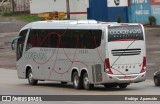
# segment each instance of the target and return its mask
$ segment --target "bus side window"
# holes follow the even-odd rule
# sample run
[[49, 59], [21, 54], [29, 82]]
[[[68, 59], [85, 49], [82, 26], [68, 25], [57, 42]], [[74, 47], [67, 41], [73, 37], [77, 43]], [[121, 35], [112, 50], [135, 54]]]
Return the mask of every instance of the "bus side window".
[[22, 56], [23, 54], [24, 44], [27, 32], [28, 32], [28, 30], [24, 30], [22, 31], [21, 31], [19, 35], [21, 38], [18, 39], [17, 44], [17, 50], [16, 55], [17, 53], [16, 57], [17, 55], [17, 60], [19, 60]]
[[100, 46], [101, 42], [102, 31], [100, 30], [80, 30], [79, 34], [80, 33], [81, 33], [80, 36], [80, 47], [77, 48], [86, 49], [94, 49]]
[[37, 43], [38, 39], [38, 30], [30, 30], [29, 36], [28, 39], [26, 46], [26, 51], [27, 51], [32, 48], [35, 47], [39, 46], [38, 45]]

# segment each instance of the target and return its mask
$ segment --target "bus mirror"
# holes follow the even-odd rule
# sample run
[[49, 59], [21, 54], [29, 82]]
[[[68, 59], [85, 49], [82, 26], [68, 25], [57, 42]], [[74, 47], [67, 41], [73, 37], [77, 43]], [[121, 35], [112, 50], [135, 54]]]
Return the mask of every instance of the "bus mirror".
[[15, 43], [16, 42], [12, 43], [11, 42], [11, 46], [12, 50], [15, 50], [15, 46], [16, 48]]
[[16, 42], [19, 38], [20, 40], [20, 37], [17, 37], [13, 39], [12, 38], [11, 45], [12, 50], [15, 50], [16, 48]]

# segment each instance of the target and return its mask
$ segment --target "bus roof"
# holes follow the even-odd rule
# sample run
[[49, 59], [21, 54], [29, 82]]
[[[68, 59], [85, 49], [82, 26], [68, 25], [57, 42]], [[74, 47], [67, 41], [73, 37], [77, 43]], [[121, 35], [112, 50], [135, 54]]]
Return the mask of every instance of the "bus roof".
[[49, 20], [47, 21], [39, 21], [30, 23], [24, 26], [21, 30], [21, 31], [27, 29], [31, 28], [32, 29], [67, 29], [65, 28], [74, 29], [81, 29], [79, 28], [86, 29], [101, 29], [103, 27], [110, 26], [129, 25], [139, 25], [136, 23], [125, 23], [109, 22], [101, 22], [94, 20]]

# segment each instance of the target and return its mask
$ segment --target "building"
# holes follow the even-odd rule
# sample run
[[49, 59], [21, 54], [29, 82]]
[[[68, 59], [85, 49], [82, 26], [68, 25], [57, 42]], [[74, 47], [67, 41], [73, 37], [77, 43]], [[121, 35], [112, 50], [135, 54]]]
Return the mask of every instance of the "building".
[[91, 0], [89, 1], [88, 18], [90, 19], [94, 19], [102, 21], [114, 22], [118, 22], [120, 18], [120, 22], [133, 22], [145, 24], [149, 24], [149, 20], [147, 19], [151, 16], [154, 16], [156, 19], [156, 24], [159, 25], [160, 25], [160, 0]]
[[[160, 0], [69, 0], [70, 10], [70, 15], [71, 19], [94, 19], [99, 21], [116, 22], [136, 22], [146, 24], [150, 23], [148, 19], [150, 15], [156, 17], [156, 21], [157, 25], [160, 25]], [[32, 14], [36, 14], [46, 12], [53, 12], [55, 11], [68, 13], [67, 12], [66, 0], [30, 0], [30, 13]]]
[[130, 0], [129, 4], [130, 4], [128, 7], [129, 22], [136, 22], [140, 23], [147, 24], [149, 23], [148, 18], [151, 14], [151, 11], [150, 0]]
[[[30, 0], [30, 13], [32, 14], [36, 14], [46, 12], [53, 12], [57, 11], [59, 12], [63, 12], [67, 13], [67, 11], [66, 0]], [[70, 6], [70, 15], [71, 19], [87, 19], [87, 9], [89, 4], [88, 3], [89, 0], [69, 0]]]

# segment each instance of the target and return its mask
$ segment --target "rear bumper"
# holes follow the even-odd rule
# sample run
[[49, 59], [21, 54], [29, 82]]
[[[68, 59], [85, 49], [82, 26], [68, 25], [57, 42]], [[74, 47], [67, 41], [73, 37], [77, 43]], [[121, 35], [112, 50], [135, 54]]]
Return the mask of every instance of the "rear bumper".
[[124, 75], [118, 75], [106, 74], [106, 78], [103, 83], [136, 83], [140, 82], [145, 81], [146, 77], [146, 72], [138, 74]]

